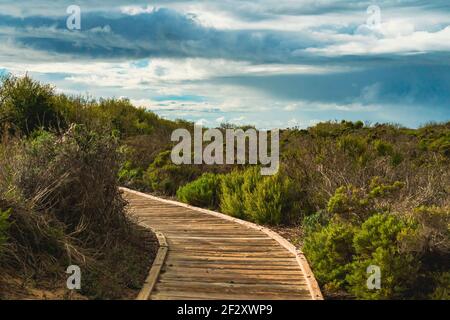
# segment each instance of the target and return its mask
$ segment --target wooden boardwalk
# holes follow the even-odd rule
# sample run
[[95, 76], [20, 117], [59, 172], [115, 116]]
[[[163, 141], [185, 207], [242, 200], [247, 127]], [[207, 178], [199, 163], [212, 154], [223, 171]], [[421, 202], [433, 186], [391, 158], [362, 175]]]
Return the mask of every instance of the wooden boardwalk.
[[157, 268], [152, 268], [151, 274], [154, 284], [149, 285], [150, 299], [154, 300], [163, 299], [177, 300], [182, 299], [220, 299], [243, 300], [249, 299], [266, 300], [278, 299], [291, 300], [322, 299], [322, 295], [303, 255], [284, 239], [267, 229], [217, 213], [146, 195], [123, 188], [125, 198], [129, 201], [132, 214], [137, 215], [142, 223], [163, 234], [168, 244], [158, 255], [156, 263]]

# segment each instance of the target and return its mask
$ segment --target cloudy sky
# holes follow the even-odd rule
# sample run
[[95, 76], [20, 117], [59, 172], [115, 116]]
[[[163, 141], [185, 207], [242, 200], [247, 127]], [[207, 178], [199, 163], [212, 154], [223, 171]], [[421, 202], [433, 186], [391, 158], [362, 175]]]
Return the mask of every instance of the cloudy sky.
[[[446, 0], [382, 0], [374, 1], [338, 0], [268, 0], [166, 1], [84, 0], [72, 1], [60, 0], [8, 1], [0, 0], [0, 73], [29, 74], [37, 79], [54, 84], [62, 92], [100, 97], [128, 97], [135, 105], [144, 106], [169, 119], [183, 118], [211, 126], [224, 122], [256, 125], [261, 128], [307, 126], [321, 120], [363, 120], [373, 122], [392, 122], [415, 127], [430, 121], [450, 121], [450, 2]], [[67, 25], [67, 7], [76, 4], [81, 8], [81, 30], [68, 30]]]

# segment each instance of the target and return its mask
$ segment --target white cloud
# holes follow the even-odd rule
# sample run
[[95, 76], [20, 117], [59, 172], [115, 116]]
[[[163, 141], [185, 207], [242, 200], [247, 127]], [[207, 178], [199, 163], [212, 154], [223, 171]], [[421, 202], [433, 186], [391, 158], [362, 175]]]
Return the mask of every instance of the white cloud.
[[403, 54], [445, 51], [450, 51], [450, 26], [436, 32], [418, 31], [414, 31], [411, 26], [403, 28], [395, 24], [386, 29], [380, 28], [379, 33], [363, 35], [359, 34], [349, 37], [340, 43], [320, 48], [309, 48], [303, 51], [310, 53], [329, 56], [352, 55], [392, 54]]

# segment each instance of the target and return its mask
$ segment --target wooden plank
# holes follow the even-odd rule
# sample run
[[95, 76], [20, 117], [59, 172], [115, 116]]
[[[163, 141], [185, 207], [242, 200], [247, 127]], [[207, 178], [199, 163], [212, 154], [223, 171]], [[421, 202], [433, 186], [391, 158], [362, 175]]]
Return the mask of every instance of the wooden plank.
[[228, 275], [218, 276], [220, 275], [214, 275], [214, 277], [208, 277], [192, 275], [183, 275], [161, 274], [159, 280], [160, 282], [169, 281], [181, 281], [192, 282], [213, 283], [220, 282], [224, 283], [239, 284], [255, 284], [268, 286], [275, 285], [291, 285], [306, 286], [306, 280], [302, 278], [294, 277], [281, 277], [278, 279], [272, 279], [252, 277], [248, 276], [248, 277], [236, 279], [232, 276]]
[[216, 274], [229, 274], [233, 273], [236, 277], [240, 276], [244, 278], [248, 275], [253, 275], [257, 274], [262, 276], [265, 275], [289, 275], [296, 276], [300, 278], [304, 276], [301, 270], [295, 269], [289, 269], [285, 270], [277, 269], [264, 269], [260, 268], [256, 269], [255, 268], [247, 269], [235, 269], [227, 268], [229, 269], [219, 268], [211, 268], [199, 266], [185, 266], [165, 265], [162, 271], [165, 273], [172, 272], [175, 274], [203, 274], [207, 275]]

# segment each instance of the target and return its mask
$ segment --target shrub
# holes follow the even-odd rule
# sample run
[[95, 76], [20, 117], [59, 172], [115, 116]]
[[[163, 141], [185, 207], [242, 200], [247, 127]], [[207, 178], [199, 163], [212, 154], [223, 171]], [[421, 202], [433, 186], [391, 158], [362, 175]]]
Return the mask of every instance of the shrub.
[[57, 126], [58, 114], [55, 107], [55, 94], [53, 89], [50, 85], [45, 85], [33, 80], [27, 76], [21, 78], [17, 78], [12, 76], [8, 76], [2, 80], [0, 88], [0, 124], [8, 124], [12, 130], [28, 134], [40, 127], [48, 128]]
[[10, 209], [5, 211], [2, 211], [0, 208], [0, 254], [2, 253], [2, 249], [7, 239], [7, 233], [9, 226], [8, 218], [9, 218], [11, 211]]
[[182, 186], [194, 180], [201, 175], [201, 171], [198, 166], [186, 165], [176, 165], [171, 162], [170, 158], [171, 150], [160, 153], [144, 174], [143, 179], [145, 186], [151, 191], [168, 195], [175, 195], [178, 189]]
[[214, 209], [218, 207], [221, 178], [220, 176], [215, 174], [209, 173], [205, 173], [198, 179], [179, 188], [177, 192], [177, 196], [180, 201], [196, 206], [209, 208]]
[[364, 219], [373, 214], [375, 211], [372, 204], [370, 199], [368, 199], [364, 191], [364, 190], [356, 188], [352, 186], [347, 186], [338, 188], [333, 196], [329, 200], [327, 206], [327, 210], [331, 215], [335, 215], [340, 218], [350, 221], [364, 221]]
[[[124, 210], [125, 203], [117, 187], [117, 174], [121, 158], [117, 151], [118, 140], [106, 132], [102, 134], [90, 131], [83, 126], [73, 125], [62, 136], [42, 131], [33, 133], [29, 138], [10, 142], [0, 154], [0, 210], [11, 208], [8, 232], [8, 245], [0, 249], [4, 249], [0, 265], [1, 270], [17, 270], [16, 276], [35, 280], [38, 286], [41, 280], [55, 279], [60, 280], [61, 271], [71, 264], [76, 264], [83, 268], [83, 284], [81, 293], [90, 297], [107, 298], [124, 297], [123, 291], [132, 286], [137, 287], [150, 262], [142, 257], [148, 253], [142, 244], [147, 240], [133, 227]], [[3, 239], [5, 227], [3, 210], [0, 219], [0, 235]]]
[[381, 156], [385, 156], [392, 155], [394, 151], [392, 144], [382, 140], [375, 140], [374, 143], [374, 147], [378, 154], [379, 155]]
[[118, 173], [118, 178], [120, 183], [121, 183], [132, 186], [137, 186], [142, 184], [142, 179], [143, 171], [141, 168], [137, 168], [133, 167], [131, 161], [126, 161], [121, 167]]
[[433, 291], [427, 296], [427, 298], [435, 300], [450, 300], [450, 272], [448, 271], [443, 271], [445, 272], [440, 272], [432, 273], [431, 276], [431, 280], [434, 285]]
[[[349, 284], [349, 290], [359, 298], [368, 299], [393, 299], [403, 297], [408, 295], [416, 280], [420, 266], [420, 262], [417, 255], [410, 252], [401, 251], [401, 244], [402, 238], [415, 234], [415, 225], [391, 214], [377, 214], [366, 220], [355, 234], [353, 244], [355, 251], [355, 261], [352, 265], [347, 280]], [[375, 265], [380, 267], [382, 285], [380, 290], [369, 290], [366, 283], [367, 277], [366, 268], [371, 265]]]
[[330, 223], [326, 227], [306, 235], [303, 249], [310, 262], [317, 280], [323, 285], [336, 289], [342, 288], [346, 286], [346, 277], [349, 265], [352, 261], [353, 256], [355, 252], [352, 245], [354, 234], [354, 228], [352, 225], [343, 223]]
[[283, 179], [278, 176], [273, 176], [265, 177], [256, 183], [256, 186], [253, 191], [246, 191], [245, 196], [244, 209], [247, 215], [252, 220], [258, 223], [265, 224], [279, 225], [284, 220], [284, 215], [289, 214], [292, 204], [290, 197], [291, 182], [287, 179]]
[[242, 186], [245, 180], [241, 171], [235, 171], [223, 176], [221, 186], [220, 209], [223, 213], [236, 217], [245, 219], [247, 216], [244, 209], [244, 196], [242, 190]]
[[349, 156], [354, 158], [356, 159], [360, 157], [365, 153], [367, 149], [367, 145], [366, 140], [358, 136], [350, 135], [346, 135], [348, 136], [341, 137], [338, 141], [338, 146], [342, 151], [346, 152]]
[[313, 214], [308, 215], [304, 217], [302, 223], [302, 227], [306, 234], [309, 234], [313, 232], [318, 231], [329, 223], [330, 219], [330, 216], [326, 210], [321, 210]]
[[389, 209], [385, 204], [385, 201], [397, 195], [398, 193], [405, 185], [404, 183], [397, 181], [391, 184], [385, 184], [380, 181], [379, 176], [372, 179], [368, 188], [357, 188], [351, 185], [341, 187], [336, 189], [335, 193], [329, 200], [327, 206], [327, 210], [330, 215], [333, 215], [337, 218], [343, 219], [355, 223], [361, 223], [374, 214], [384, 212]]
[[[358, 298], [367, 299], [378, 299], [397, 298], [407, 296], [414, 287], [421, 264], [417, 255], [410, 252], [401, 251], [401, 242], [403, 238], [415, 233], [414, 225], [391, 214], [378, 214], [368, 218], [361, 226], [357, 226], [332, 220], [326, 227], [308, 233], [305, 239], [304, 250], [310, 261], [318, 280], [329, 290], [344, 289], [353, 294]], [[381, 271], [382, 290], [369, 290], [367, 286], [367, 268], [371, 265], [379, 266]]]
[[259, 167], [251, 167], [242, 172], [237, 171], [224, 175], [222, 179], [220, 203], [220, 208], [222, 212], [233, 216], [264, 224], [270, 224], [277, 225], [284, 222], [288, 222], [294, 216], [298, 217], [300, 212], [299, 203], [296, 199], [297, 195], [291, 180], [279, 173], [273, 176], [261, 176]]
[[110, 236], [105, 230], [112, 232], [123, 232], [126, 225], [126, 219], [124, 211], [125, 202], [119, 194], [117, 174], [121, 160], [117, 148], [117, 140], [107, 133], [101, 134], [87, 130], [84, 126], [74, 125], [60, 137], [49, 133], [43, 133], [33, 137], [25, 143], [22, 154], [18, 155], [14, 162], [17, 170], [14, 183], [21, 191], [24, 198], [32, 201], [34, 206], [43, 210], [47, 209], [66, 225], [69, 232], [77, 232], [78, 236], [89, 242], [100, 243]]

